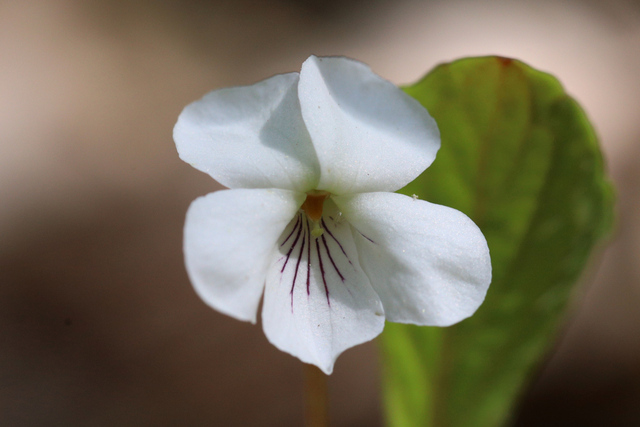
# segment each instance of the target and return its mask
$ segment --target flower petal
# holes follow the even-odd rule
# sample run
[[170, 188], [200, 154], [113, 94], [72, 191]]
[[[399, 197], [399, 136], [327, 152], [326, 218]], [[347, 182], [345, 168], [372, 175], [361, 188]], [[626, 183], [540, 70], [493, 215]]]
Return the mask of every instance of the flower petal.
[[213, 308], [235, 318], [255, 323], [258, 304], [263, 291], [268, 269], [276, 250], [276, 243], [286, 226], [295, 215], [304, 200], [304, 194], [286, 190], [272, 189], [238, 189], [218, 191], [196, 199], [191, 205], [187, 213], [184, 234], [184, 248], [186, 268], [194, 288], [202, 299]]
[[320, 58], [312, 56], [303, 63], [300, 75], [299, 94], [302, 115], [316, 150], [321, 170], [320, 182], [317, 188], [336, 194], [344, 194], [377, 191], [395, 191], [414, 179], [431, 164], [440, 146], [439, 132], [435, 121], [419, 103], [391, 83], [374, 74], [367, 65], [350, 59], [339, 57]]
[[393, 193], [371, 193], [356, 195], [352, 197], [336, 197], [335, 201], [345, 217], [356, 230], [354, 236], [362, 267], [382, 301], [388, 321], [423, 325], [448, 326], [472, 315], [483, 301], [491, 280], [491, 266], [489, 252], [486, 241], [479, 228], [465, 215], [457, 210]]
[[350, 347], [371, 340], [381, 332], [384, 326], [384, 312], [380, 301], [359, 264], [350, 227], [345, 223], [337, 224], [325, 214], [324, 234], [318, 238], [312, 237], [310, 223], [305, 214], [301, 214], [288, 225], [280, 240], [279, 249], [268, 275], [265, 291], [262, 316], [264, 330], [269, 341], [281, 350], [296, 356], [304, 362], [316, 365], [328, 375], [332, 372], [334, 363], [339, 354]]
[[232, 188], [280, 188], [305, 191], [315, 187], [319, 177], [319, 167], [315, 153], [301, 115], [297, 91], [298, 73], [291, 73], [272, 77], [251, 86], [228, 88], [214, 91], [186, 107], [181, 114], [174, 129], [174, 138], [181, 159], [211, 176], [225, 186]]

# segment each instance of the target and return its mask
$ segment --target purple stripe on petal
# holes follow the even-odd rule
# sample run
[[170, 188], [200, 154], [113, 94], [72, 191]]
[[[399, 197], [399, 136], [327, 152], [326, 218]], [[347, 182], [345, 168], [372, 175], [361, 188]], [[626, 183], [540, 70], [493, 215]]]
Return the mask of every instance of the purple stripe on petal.
[[373, 240], [362, 233], [360, 231], [356, 230], [360, 235], [369, 241], [374, 244], [377, 244]]
[[322, 218], [322, 225], [324, 230], [326, 230], [330, 237], [337, 243], [345, 257], [346, 257], [350, 264], [352, 264], [342, 245], [341, 244], [335, 237], [331, 232], [327, 226], [324, 220], [324, 218]]
[[318, 239], [315, 239], [316, 243], [316, 247], [318, 256], [320, 270], [325, 290], [328, 305], [330, 306], [329, 292], [327, 284], [324, 270], [323, 265], [322, 258], [319, 245]]
[[291, 298], [291, 309], [293, 313], [293, 293], [297, 276], [299, 269], [300, 263], [305, 245], [306, 237], [306, 232], [304, 236], [303, 234], [303, 238], [298, 258], [295, 269], [295, 271], [294, 275], [290, 292]]
[[292, 230], [285, 240], [280, 244], [280, 248], [281, 247], [286, 243], [296, 230], [299, 224], [300, 224], [301, 218], [302, 215], [300, 214], [299, 213], [296, 223], [292, 229]]
[[322, 241], [329, 259], [335, 270], [343, 282], [345, 281], [344, 277], [336, 265], [332, 257], [326, 240], [324, 235], [322, 235]]
[[306, 225], [306, 233], [309, 237], [309, 239], [307, 247], [307, 275], [306, 282], [307, 294], [309, 297], [310, 293], [310, 257], [311, 243], [310, 245], [311, 239], [310, 235], [309, 222], [307, 218]]
[[290, 248], [286, 256], [286, 259], [281, 270], [281, 274], [283, 272], [290, 258], [290, 256], [300, 236], [302, 229], [302, 227], [299, 227], [298, 232], [291, 247]]

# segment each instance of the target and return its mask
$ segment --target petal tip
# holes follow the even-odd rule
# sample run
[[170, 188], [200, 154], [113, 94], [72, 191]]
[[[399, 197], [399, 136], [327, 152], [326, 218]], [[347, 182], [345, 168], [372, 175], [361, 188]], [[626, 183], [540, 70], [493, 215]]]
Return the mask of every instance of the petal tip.
[[333, 372], [334, 366], [336, 359], [334, 358], [332, 362], [328, 364], [324, 364], [319, 362], [303, 362], [309, 365], [312, 365], [316, 367], [321, 370], [324, 374], [328, 376], [332, 374]]

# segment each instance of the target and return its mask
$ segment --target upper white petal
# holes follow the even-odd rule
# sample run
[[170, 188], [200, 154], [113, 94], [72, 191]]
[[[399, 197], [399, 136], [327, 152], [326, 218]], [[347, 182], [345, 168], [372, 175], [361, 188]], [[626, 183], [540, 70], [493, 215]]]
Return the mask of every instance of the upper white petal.
[[240, 320], [255, 322], [258, 304], [263, 291], [268, 268], [276, 251], [276, 242], [304, 200], [304, 194], [278, 189], [239, 189], [218, 191], [196, 199], [191, 205], [187, 213], [184, 234], [184, 250], [187, 272], [196, 291], [205, 302], [217, 310]]
[[306, 363], [315, 364], [327, 374], [332, 372], [334, 363], [339, 354], [348, 348], [372, 339], [380, 333], [384, 326], [384, 312], [381, 302], [359, 264], [350, 227], [347, 223], [336, 224], [329, 217], [325, 218], [326, 229], [323, 235], [317, 239], [310, 234], [310, 228], [305, 215], [300, 215], [300, 220], [292, 221], [280, 241], [279, 251], [269, 272], [265, 290], [262, 315], [264, 331], [270, 342], [280, 349], [297, 357]]
[[382, 301], [388, 321], [426, 325], [448, 326], [472, 315], [483, 301], [491, 280], [491, 263], [486, 240], [477, 226], [465, 215], [457, 210], [393, 193], [371, 193], [334, 198], [346, 219], [352, 224], [361, 264]]
[[296, 72], [272, 77], [251, 86], [228, 88], [214, 91], [186, 107], [179, 117], [174, 129], [174, 138], [180, 157], [198, 169], [207, 173], [222, 184], [231, 188], [280, 188], [305, 191], [315, 187], [319, 177], [319, 168], [316, 156], [301, 115], [297, 90], [299, 77]]
[[299, 94], [302, 115], [316, 150], [321, 170], [320, 182], [316, 188], [338, 194], [377, 191], [395, 191], [414, 179], [431, 164], [440, 146], [439, 132], [435, 121], [419, 103], [391, 83], [374, 74], [367, 65], [350, 59], [339, 57], [320, 58], [312, 56], [303, 63], [300, 75]]

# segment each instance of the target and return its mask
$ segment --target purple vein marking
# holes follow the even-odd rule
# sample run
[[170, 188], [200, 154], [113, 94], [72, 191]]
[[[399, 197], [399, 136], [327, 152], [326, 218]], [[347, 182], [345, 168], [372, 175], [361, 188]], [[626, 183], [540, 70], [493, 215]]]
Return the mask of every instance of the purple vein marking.
[[283, 272], [290, 258], [290, 256], [293, 250], [296, 245], [301, 233], [303, 227], [299, 227], [298, 232], [286, 256], [286, 259], [281, 270], [281, 274]]
[[332, 257], [326, 240], [324, 235], [321, 235], [324, 247], [332, 265], [337, 273], [340, 277], [343, 283], [345, 281], [344, 277], [339, 270], [334, 261]]
[[280, 247], [281, 247], [286, 243], [296, 230], [299, 224], [300, 224], [301, 216], [299, 213], [296, 223], [292, 229], [292, 230], [285, 240], [281, 243]]
[[326, 281], [325, 274], [323, 267], [322, 259], [319, 244], [318, 239], [315, 239], [317, 252], [318, 256], [320, 270], [325, 290], [328, 305], [330, 306], [329, 292]]
[[291, 309], [293, 313], [293, 293], [297, 276], [299, 269], [299, 267], [305, 245], [306, 237], [306, 232], [303, 236], [303, 237], [298, 258], [295, 269], [295, 271], [294, 275], [290, 292], [291, 298]]
[[342, 245], [341, 244], [331, 232], [327, 226], [324, 220], [324, 218], [321, 219], [323, 228], [324, 228], [332, 239], [337, 243], [340, 248], [342, 252], [349, 262], [349, 264], [352, 264]]
[[307, 247], [307, 271], [306, 286], [307, 294], [309, 297], [310, 293], [310, 255], [311, 243], [310, 245], [311, 239], [310, 235], [309, 222], [307, 218], [306, 225], [306, 233], [309, 237], [309, 243]]
[[358, 230], [357, 230], [360, 235], [372, 243], [377, 244], [374, 241], [362, 233]]

